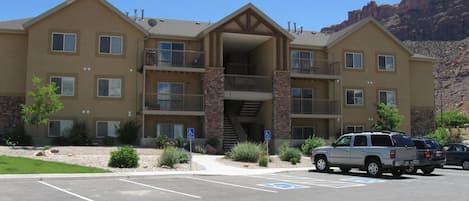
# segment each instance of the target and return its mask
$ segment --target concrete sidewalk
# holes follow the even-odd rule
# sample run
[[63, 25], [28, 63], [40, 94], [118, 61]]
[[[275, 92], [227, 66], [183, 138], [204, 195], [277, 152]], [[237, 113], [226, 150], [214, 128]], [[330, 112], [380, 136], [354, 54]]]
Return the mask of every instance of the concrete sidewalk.
[[204, 166], [205, 170], [193, 171], [168, 171], [146, 172], [136, 172], [114, 173], [96, 173], [74, 174], [10, 174], [0, 175], [0, 181], [20, 179], [25, 180], [35, 180], [59, 178], [96, 178], [119, 177], [145, 176], [172, 175], [225, 175], [229, 176], [242, 175], [253, 175], [270, 174], [279, 172], [292, 171], [304, 171], [313, 169], [313, 167], [305, 168], [275, 168], [255, 169], [239, 168], [226, 165], [217, 161], [217, 159], [221, 158], [224, 156], [201, 155], [193, 155], [193, 161], [203, 166]]

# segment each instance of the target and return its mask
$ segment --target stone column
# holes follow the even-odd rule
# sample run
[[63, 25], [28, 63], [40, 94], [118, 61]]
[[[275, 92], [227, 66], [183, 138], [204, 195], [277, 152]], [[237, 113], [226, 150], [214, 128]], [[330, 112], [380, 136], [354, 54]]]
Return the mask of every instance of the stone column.
[[284, 141], [290, 139], [291, 135], [291, 123], [290, 114], [291, 110], [290, 89], [291, 88], [290, 73], [287, 71], [278, 71], [273, 73], [273, 137], [275, 146]]
[[412, 108], [411, 111], [411, 134], [415, 136], [418, 135], [424, 135], [434, 130], [435, 124], [434, 125], [435, 119], [434, 110], [432, 109], [427, 109], [419, 108], [421, 109]]
[[223, 135], [224, 97], [224, 69], [221, 67], [207, 67], [206, 72], [203, 79], [204, 99], [205, 114], [204, 119], [204, 132], [206, 138], [212, 137], [216, 137], [221, 138]]
[[0, 96], [0, 134], [2, 134], [10, 132], [16, 129], [16, 128], [20, 128], [23, 127], [23, 122], [21, 116], [21, 104], [25, 104], [25, 97], [23, 96]]

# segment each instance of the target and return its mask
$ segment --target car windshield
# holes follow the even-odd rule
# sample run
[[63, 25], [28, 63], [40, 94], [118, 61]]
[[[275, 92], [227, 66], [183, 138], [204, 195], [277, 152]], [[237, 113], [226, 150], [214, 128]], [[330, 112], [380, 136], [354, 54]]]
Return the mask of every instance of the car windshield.
[[393, 134], [392, 139], [394, 143], [394, 146], [399, 147], [415, 147], [415, 145], [414, 143], [409, 136], [403, 135], [394, 135]]

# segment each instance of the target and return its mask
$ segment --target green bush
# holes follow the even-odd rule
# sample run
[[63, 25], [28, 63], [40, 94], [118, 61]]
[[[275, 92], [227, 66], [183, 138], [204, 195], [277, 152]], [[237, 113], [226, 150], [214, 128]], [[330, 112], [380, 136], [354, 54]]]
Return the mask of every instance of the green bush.
[[231, 159], [235, 161], [250, 162], [257, 162], [261, 153], [263, 153], [263, 151], [262, 146], [261, 146], [257, 144], [251, 143], [247, 142], [249, 143], [244, 143], [238, 144], [232, 149], [229, 155]]
[[136, 141], [138, 136], [138, 132], [141, 126], [139, 122], [135, 120], [131, 120], [126, 122], [121, 126], [117, 129], [117, 133], [119, 134], [118, 138], [121, 143], [126, 144], [134, 144]]
[[186, 139], [182, 137], [178, 137], [178, 138], [174, 140], [174, 143], [177, 148], [183, 148], [185, 147], [187, 143]]
[[392, 131], [399, 130], [401, 123], [403, 119], [403, 116], [399, 114], [399, 110], [395, 107], [390, 106], [383, 103], [379, 103], [376, 108], [378, 116], [378, 121], [373, 124], [373, 128], [377, 131], [381, 131], [385, 130]]
[[445, 145], [449, 143], [458, 143], [462, 142], [463, 138], [460, 132], [455, 133], [451, 133], [445, 128], [440, 128], [442, 127], [438, 128], [434, 131], [426, 135], [427, 137], [432, 138], [438, 141], [440, 144]]
[[109, 161], [108, 166], [118, 168], [134, 168], [138, 167], [139, 156], [138, 155], [135, 149], [130, 146], [125, 146], [120, 148], [116, 151], [111, 152], [111, 157]]
[[277, 151], [279, 155], [283, 155], [287, 150], [289, 147], [289, 146], [288, 142], [283, 142], [285, 143], [280, 144], [277, 150]]
[[206, 145], [209, 145], [216, 149], [217, 149], [220, 144], [220, 140], [216, 137], [211, 137], [206, 140]]
[[457, 112], [453, 111], [449, 111], [447, 112], [443, 112], [443, 114], [438, 114], [435, 118], [436, 122], [438, 127], [448, 127], [453, 128], [464, 127], [464, 123], [465, 124], [469, 123], [469, 116], [465, 116], [464, 114]]
[[317, 148], [318, 147], [324, 146], [326, 143], [326, 142], [323, 138], [319, 137], [314, 137], [312, 136], [307, 139], [306, 139], [304, 143], [301, 147], [302, 153], [309, 156], [310, 155], [311, 155], [313, 149]]
[[266, 156], [261, 156], [260, 158], [259, 156], [258, 164], [259, 162], [259, 166], [263, 167], [267, 167], [269, 162], [269, 158]]
[[3, 145], [12, 146], [28, 146], [32, 145], [32, 138], [31, 136], [26, 134], [24, 128], [21, 127], [14, 130], [3, 135], [0, 143], [2, 143]]
[[73, 124], [73, 126], [69, 131], [68, 130], [69, 134], [67, 138], [67, 144], [72, 145], [85, 145], [89, 144], [90, 141], [88, 137], [88, 130], [85, 122], [84, 121], [80, 121]]
[[175, 167], [173, 166], [179, 163], [185, 163], [189, 162], [189, 157], [185, 152], [181, 151], [169, 146], [170, 147], [166, 147], [164, 151], [161, 155], [159, 159], [158, 165], [159, 167], [163, 166], [167, 166], [171, 168]]
[[295, 148], [287, 148], [287, 149], [281, 152], [279, 156], [279, 158], [283, 161], [288, 161], [292, 163], [293, 164], [299, 163], [301, 160], [301, 152], [299, 149]]
[[155, 143], [157, 148], [164, 149], [172, 144], [171, 143], [171, 142], [169, 138], [165, 135], [161, 135], [159, 136], [155, 139]]

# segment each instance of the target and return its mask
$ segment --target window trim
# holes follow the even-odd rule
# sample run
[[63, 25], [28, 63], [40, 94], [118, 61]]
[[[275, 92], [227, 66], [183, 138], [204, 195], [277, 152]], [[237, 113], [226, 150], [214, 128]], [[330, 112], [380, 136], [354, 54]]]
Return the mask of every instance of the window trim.
[[[98, 54], [101, 55], [118, 56], [123, 56], [124, 54], [124, 36], [122, 35], [117, 35], [119, 34], [114, 35], [110, 34], [98, 34]], [[113, 36], [115, 38], [120, 38], [121, 40], [121, 49], [119, 54], [113, 53], [112, 52], [112, 40]], [[109, 53], [103, 52], [101, 52], [101, 38], [103, 37], [108, 37], [110, 38], [109, 43]]]
[[[313, 130], [313, 135], [311, 136], [316, 137], [316, 128], [313, 126], [292, 126], [291, 131], [292, 131], [291, 133], [291, 137], [293, 137], [293, 130], [296, 129], [301, 129], [302, 131], [302, 136], [304, 137], [304, 133], [305, 129], [307, 129], [308, 128]], [[302, 139], [294, 138], [290, 138], [293, 140], [306, 140], [307, 138], [300, 138]]]
[[[64, 121], [71, 121], [72, 123], [72, 127], [75, 122], [73, 121], [75, 120], [67, 119], [53, 119], [52, 121], [52, 119], [48, 121], [47, 128], [47, 136], [50, 138], [59, 138], [64, 136], [62, 132], [59, 133], [59, 136], [51, 136], [50, 133], [50, 122], [57, 121], [61, 122]], [[61, 125], [59, 129], [61, 130]]]
[[394, 92], [394, 96], [395, 100], [394, 99], [395, 105], [391, 105], [386, 103], [386, 105], [390, 105], [392, 107], [397, 107], [398, 105], [397, 90], [395, 89], [378, 89], [377, 96], [377, 104], [382, 103], [381, 100], [380, 93], [383, 92]]
[[[77, 53], [78, 45], [78, 34], [74, 32], [66, 32], [52, 31], [50, 35], [50, 51], [53, 53], [66, 53], [73, 54]], [[73, 35], [75, 36], [75, 40], [74, 49], [73, 51], [69, 51], [65, 50], [65, 35]], [[64, 40], [63, 45], [63, 50], [54, 50], [54, 34], [59, 34], [63, 35]]]
[[[396, 70], [396, 60], [394, 55], [390, 54], [378, 54], [377, 57], [377, 68], [378, 72], [395, 72]], [[386, 58], [388, 57], [392, 57], [393, 59], [393, 66], [392, 70], [388, 70], [386, 67]], [[385, 57], [385, 64], [384, 69], [380, 69], [380, 65], [379, 60], [380, 57]]]
[[[355, 51], [345, 51], [344, 54], [344, 68], [350, 70], [364, 70], [364, 54], [363, 52]], [[355, 67], [353, 60], [352, 63], [353, 67], [347, 67], [347, 54], [353, 54], [351, 55], [359, 54], [361, 59], [361, 66], [359, 67]]]
[[49, 83], [52, 83], [52, 79], [55, 78], [61, 78], [59, 79], [68, 78], [72, 78], [73, 80], [73, 95], [63, 95], [63, 82], [61, 82], [62, 84], [61, 89], [61, 93], [59, 95], [62, 97], [75, 97], [76, 95], [75, 91], [76, 85], [76, 77], [72, 76], [67, 76], [55, 75], [51, 75], [53, 76], [49, 76]]
[[[96, 97], [99, 98], [119, 99], [123, 98], [123, 78], [113, 77], [97, 77], [96, 80]], [[120, 80], [120, 95], [118, 96], [100, 96], [99, 93], [99, 81], [102, 80]], [[108, 86], [108, 91], [109, 89], [109, 84]]]
[[[115, 122], [113, 123], [118, 122], [120, 127], [121, 121], [115, 120], [96, 120], [95, 123], [95, 134], [96, 138], [100, 138], [100, 139], [108, 137], [115, 138], [117, 138], [117, 136], [110, 136], [109, 133], [109, 129], [108, 131], [106, 135], [107, 136], [98, 136], [98, 123], [102, 123], [104, 122], [108, 124], [110, 123], [108, 122]], [[108, 125], [107, 125], [108, 127], [110, 126]]]
[[[344, 99], [346, 107], [347, 106], [364, 106], [365, 104], [365, 90], [362, 88], [347, 88], [343, 91], [345, 91], [344, 97], [345, 97]], [[350, 90], [354, 90], [354, 98], [355, 96], [355, 90], [361, 90], [362, 92], [362, 103], [360, 104], [356, 104], [354, 100], [354, 104], [349, 104], [347, 100], [348, 100], [347, 93]]]

